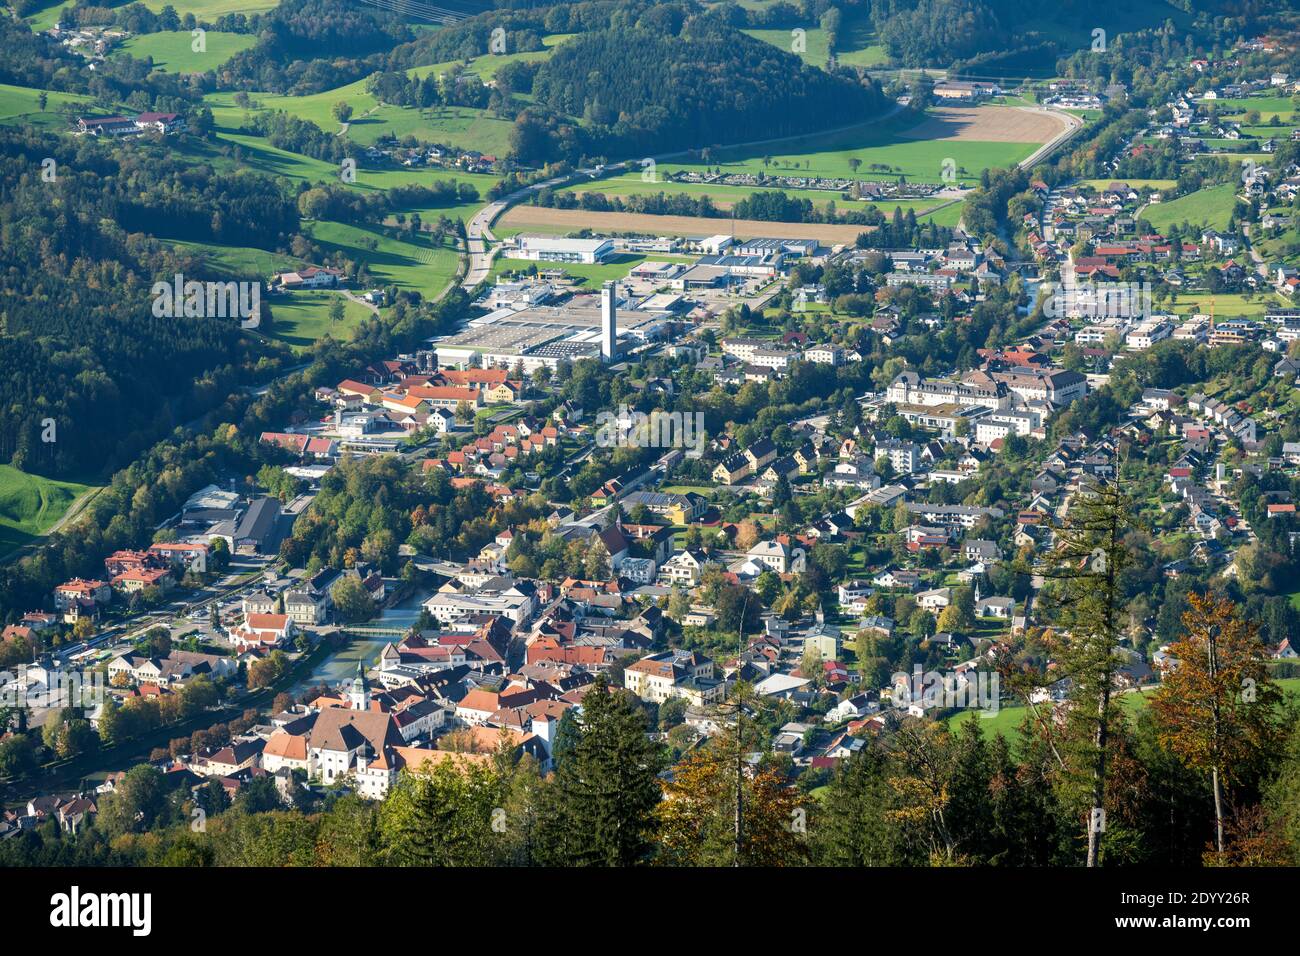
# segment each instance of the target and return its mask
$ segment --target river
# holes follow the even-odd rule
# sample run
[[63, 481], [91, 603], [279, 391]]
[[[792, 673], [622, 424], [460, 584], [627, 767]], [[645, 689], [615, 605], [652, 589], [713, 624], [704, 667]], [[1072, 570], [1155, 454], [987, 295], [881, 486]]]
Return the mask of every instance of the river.
[[[355, 676], [358, 661], [362, 662], [367, 670], [375, 666], [384, 646], [399, 639], [399, 635], [386, 636], [354, 637], [348, 646], [321, 662], [310, 675], [289, 689], [290, 693], [296, 695], [306, 688], [323, 683], [332, 685]], [[374, 620], [367, 622], [365, 626], [391, 626], [407, 629], [418, 620], [422, 603], [431, 596], [433, 592], [417, 590], [393, 607], [386, 609]]]

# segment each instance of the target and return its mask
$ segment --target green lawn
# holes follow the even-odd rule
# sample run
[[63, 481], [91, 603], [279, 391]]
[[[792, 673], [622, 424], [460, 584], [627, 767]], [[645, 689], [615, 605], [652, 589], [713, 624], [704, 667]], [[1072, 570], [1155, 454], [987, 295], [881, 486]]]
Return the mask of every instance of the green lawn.
[[268, 331], [269, 337], [284, 342], [297, 349], [307, 349], [327, 334], [338, 340], [348, 340], [353, 329], [370, 314], [365, 307], [344, 299], [344, 319], [332, 323], [329, 316], [331, 304], [340, 297], [338, 293], [322, 290], [303, 290], [276, 296], [270, 300], [274, 323]]
[[1238, 186], [1237, 182], [1230, 182], [1221, 185], [1205, 188], [1170, 201], [1149, 205], [1143, 210], [1142, 215], [1155, 229], [1163, 231], [1171, 225], [1186, 222], [1208, 228], [1225, 229], [1235, 205], [1235, 196]]
[[76, 499], [93, 486], [51, 479], [25, 473], [9, 465], [0, 465], [0, 554], [6, 554], [46, 531], [61, 518]]
[[1114, 178], [1110, 179], [1081, 180], [1081, 185], [1086, 185], [1095, 189], [1106, 190], [1112, 182], [1123, 182], [1135, 189], [1148, 188], [1154, 190], [1163, 190], [1171, 188], [1176, 185], [1177, 181], [1169, 179], [1151, 179]]
[[35, 12], [30, 14], [25, 18], [34, 32], [41, 32], [51, 29], [56, 25], [60, 11], [66, 6], [71, 5], [65, 0], [56, 0], [56, 2], [50, 3]]
[[[336, 103], [345, 102], [353, 108], [346, 135], [356, 142], [369, 146], [384, 136], [412, 136], [421, 141], [444, 144], [460, 149], [474, 149], [489, 155], [502, 155], [508, 152], [513, 122], [484, 110], [466, 107], [444, 106], [423, 109], [382, 104], [366, 91], [366, 80], [361, 80], [323, 92], [304, 96], [249, 93], [255, 109], [284, 110], [330, 131], [338, 131], [341, 127], [333, 112]], [[487, 83], [499, 69], [511, 62], [536, 62], [548, 58], [555, 47], [567, 39], [569, 35], [557, 34], [543, 38], [546, 50], [476, 57], [462, 63], [448, 62], [415, 67], [407, 71], [408, 75], [420, 77], [442, 74], [460, 65]], [[219, 128], [232, 131], [239, 129], [245, 110], [235, 105], [233, 92], [218, 92], [205, 96]]]
[[216, 68], [235, 54], [255, 45], [257, 37], [250, 35], [207, 31], [204, 37], [205, 47], [204, 52], [194, 52], [192, 48], [194, 41], [189, 31], [175, 31], [140, 35], [129, 38], [120, 46], [122, 51], [138, 59], [152, 57], [156, 70], [174, 73], [202, 73]]
[[[884, 65], [890, 60], [884, 46], [877, 43], [867, 23], [863, 22], [842, 29], [841, 48], [836, 54], [837, 61], [842, 64], [867, 67]], [[804, 30], [804, 49], [796, 52], [807, 64], [820, 68], [825, 67], [828, 59], [828, 43], [825, 31], [817, 26], [807, 25], [800, 28]], [[795, 37], [792, 29], [753, 29], [742, 31], [753, 37], [768, 43], [787, 52], [794, 52]]]
[[[238, 149], [240, 162], [259, 171], [298, 182], [339, 181], [339, 167], [333, 164], [270, 146], [262, 137], [233, 132], [219, 132], [218, 140]], [[364, 191], [389, 189], [395, 186], [450, 181], [472, 183], [483, 196], [497, 180], [493, 176], [472, 174], [434, 167], [370, 169], [360, 165], [353, 188]], [[193, 158], [222, 167], [232, 167], [235, 161], [209, 145], [190, 140], [183, 146]], [[483, 203], [443, 208], [442, 213], [463, 215], [468, 208], [478, 209]], [[431, 210], [421, 210], [421, 215], [427, 219]]]
[[201, 258], [204, 265], [215, 275], [221, 278], [234, 278], [251, 279], [255, 277], [267, 278], [277, 272], [293, 270], [307, 264], [290, 256], [282, 255], [251, 247], [241, 247], [186, 241], [173, 241], [172, 245], [179, 251], [188, 252]]

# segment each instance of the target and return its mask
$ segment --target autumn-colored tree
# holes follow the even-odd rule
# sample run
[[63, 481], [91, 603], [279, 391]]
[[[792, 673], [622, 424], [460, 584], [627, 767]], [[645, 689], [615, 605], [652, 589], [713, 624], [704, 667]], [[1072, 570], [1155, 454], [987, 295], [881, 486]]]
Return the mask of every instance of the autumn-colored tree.
[[803, 796], [772, 768], [751, 769], [744, 757], [759, 746], [758, 727], [744, 715], [752, 703], [749, 687], [739, 685], [728, 708], [734, 717], [730, 725], [706, 746], [686, 756], [674, 769], [672, 779], [664, 785], [664, 798], [655, 811], [660, 824], [658, 864], [674, 866], [787, 866], [804, 864], [809, 857], [807, 810]]
[[1265, 650], [1255, 623], [1243, 620], [1227, 598], [1191, 592], [1187, 595], [1188, 609], [1183, 616], [1184, 634], [1169, 650], [1178, 663], [1152, 697], [1151, 704], [1158, 728], [1160, 741], [1189, 766], [1210, 776], [1214, 799], [1216, 828], [1215, 847], [1218, 854], [1225, 854], [1225, 788], [1240, 780], [1247, 769], [1281, 752], [1283, 738], [1281, 692], [1267, 672]]
[[672, 781], [665, 785], [665, 798], [657, 810], [660, 826], [659, 863], [672, 866], [790, 866], [807, 862], [806, 812], [800, 792], [789, 786], [778, 772], [769, 768], [745, 775], [741, 785], [742, 825], [738, 859], [735, 835], [736, 775], [733, 739], [731, 747], [721, 740], [688, 755], [675, 767]]
[[737, 526], [735, 538], [735, 548], [747, 551], [759, 543], [761, 531], [757, 523], [751, 519], [747, 519], [740, 522]]

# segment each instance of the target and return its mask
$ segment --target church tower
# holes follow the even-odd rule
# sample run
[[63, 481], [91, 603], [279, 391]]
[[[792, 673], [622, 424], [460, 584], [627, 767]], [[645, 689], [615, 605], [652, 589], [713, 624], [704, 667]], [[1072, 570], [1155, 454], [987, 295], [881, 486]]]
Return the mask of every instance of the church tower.
[[359, 659], [356, 676], [351, 683], [349, 695], [350, 704], [352, 709], [362, 711], [369, 709], [370, 695], [364, 671], [364, 664]]

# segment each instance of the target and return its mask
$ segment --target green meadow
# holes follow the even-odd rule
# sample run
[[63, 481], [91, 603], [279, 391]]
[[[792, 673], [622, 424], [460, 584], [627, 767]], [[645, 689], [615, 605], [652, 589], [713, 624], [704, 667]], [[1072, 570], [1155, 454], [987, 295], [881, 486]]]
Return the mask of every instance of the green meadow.
[[1167, 179], [1104, 179], [1084, 180], [1079, 184], [1089, 186], [1095, 189], [1106, 190], [1112, 182], [1123, 182], [1135, 189], [1147, 188], [1154, 190], [1163, 190], [1171, 188], [1177, 184], [1177, 180]]
[[[975, 184], [982, 169], [1012, 166], [1033, 154], [1039, 143], [1008, 143], [958, 139], [928, 140], [910, 138], [909, 133], [921, 120], [914, 113], [906, 112], [886, 119], [869, 121], [841, 130], [786, 139], [779, 143], [711, 150], [706, 160], [660, 163], [662, 172], [720, 166], [724, 171], [792, 175], [870, 179], [896, 179], [903, 176], [907, 181], [941, 183], [946, 159], [955, 163], [961, 185]], [[850, 164], [851, 158], [861, 161], [856, 172]], [[887, 166], [888, 170], [872, 169], [872, 164]]]
[[51, 479], [23, 472], [9, 465], [0, 465], [0, 554], [6, 554], [45, 532], [65, 514], [74, 501], [93, 486]]
[[[270, 146], [263, 138], [242, 133], [220, 132], [217, 138], [237, 151], [238, 157], [224, 155], [220, 150], [206, 144], [187, 142], [185, 149], [194, 157], [225, 168], [240, 163], [256, 170], [298, 182], [339, 181], [339, 167], [334, 164]], [[473, 184], [482, 196], [497, 180], [491, 175], [472, 174], [434, 167], [396, 167], [389, 169], [370, 169], [360, 165], [352, 188], [364, 191], [389, 189], [400, 185], [423, 184], [445, 181]], [[462, 211], [467, 207], [460, 205], [441, 210], [443, 212]]]
[[1257, 294], [1248, 299], [1243, 294], [1223, 294], [1213, 295], [1203, 292], [1189, 294], [1182, 294], [1172, 301], [1170, 308], [1178, 315], [1208, 314], [1212, 311], [1216, 318], [1245, 317], [1260, 317], [1268, 308], [1290, 307], [1291, 303], [1286, 302], [1272, 292]]
[[416, 291], [427, 297], [434, 297], [441, 293], [455, 275], [458, 259], [456, 251], [447, 246], [435, 247], [430, 237], [422, 235], [414, 240], [404, 235], [400, 238], [383, 229], [325, 221], [304, 222], [304, 231], [327, 253], [341, 253], [350, 259], [364, 261], [376, 286], [394, 286], [400, 289]]
[[1141, 215], [1157, 230], [1163, 230], [1174, 224], [1188, 223], [1208, 228], [1225, 229], [1235, 206], [1236, 182], [1230, 182], [1221, 185], [1205, 188], [1176, 199], [1146, 206]]
[[207, 31], [204, 37], [204, 52], [194, 52], [192, 46], [194, 41], [189, 31], [175, 31], [140, 35], [129, 38], [119, 47], [122, 51], [137, 59], [152, 57], [155, 69], [161, 72], [182, 73], [202, 73], [216, 68], [240, 51], [253, 47], [257, 37], [250, 35]]
[[1245, 113], [1257, 110], [1260, 114], [1261, 121], [1266, 123], [1276, 116], [1285, 123], [1298, 112], [1293, 98], [1286, 96], [1253, 96], [1244, 98], [1231, 99], [1223, 98], [1200, 102], [1207, 107], [1217, 107], [1219, 114], [1225, 116], [1232, 115], [1235, 119], [1236, 113]]
[[[335, 105], [343, 101], [353, 108], [346, 135], [359, 144], [370, 145], [385, 136], [412, 136], [421, 141], [441, 143], [460, 149], [474, 149], [493, 156], [507, 153], [513, 123], [484, 110], [465, 107], [441, 106], [424, 109], [383, 104], [366, 91], [365, 79], [319, 93], [301, 96], [251, 92], [253, 110], [283, 110], [333, 132], [342, 129], [334, 114]], [[569, 35], [558, 34], [544, 37], [545, 50], [480, 56], [461, 62], [447, 62], [420, 66], [407, 70], [408, 75], [420, 77], [441, 74], [459, 66], [488, 83], [504, 65], [514, 62], [535, 62], [546, 59]], [[239, 130], [245, 111], [234, 103], [234, 92], [218, 92], [205, 97], [219, 129]]]
[[[283, 342], [297, 349], [308, 349], [318, 340], [328, 335], [338, 340], [347, 340], [353, 331], [370, 313], [366, 307], [341, 297], [339, 293], [322, 290], [300, 290], [273, 297], [270, 302], [273, 321], [268, 333], [270, 338]], [[338, 321], [330, 321], [330, 309], [333, 302], [340, 299], [344, 302], [344, 318]]]
[[[763, 192], [780, 190], [791, 198], [808, 200], [820, 208], [833, 201], [839, 210], [859, 210], [873, 204], [889, 215], [895, 206], [913, 210], [920, 216], [945, 202], [939, 199], [917, 200], [886, 200], [874, 204], [846, 199], [843, 194], [827, 190], [740, 186], [667, 181], [643, 182], [640, 172], [631, 172], [615, 177], [572, 184], [559, 191], [581, 194], [595, 193], [613, 196], [680, 194], [696, 197], [709, 197], [719, 208], [728, 209], [737, 202]], [[865, 176], [860, 169], [858, 176]]]
[[266, 278], [278, 272], [294, 270], [307, 264], [290, 256], [271, 252], [252, 247], [240, 247], [188, 241], [171, 241], [171, 245], [179, 251], [190, 253], [201, 259], [205, 267], [218, 277], [250, 279], [254, 277]]
[[[807, 64], [820, 68], [825, 67], [829, 55], [827, 34], [821, 27], [804, 26], [804, 50], [794, 51], [795, 36], [792, 29], [753, 29], [742, 31], [755, 38], [759, 39], [787, 52], [796, 52]], [[869, 30], [857, 31], [850, 29], [845, 31], [841, 49], [836, 52], [837, 61], [843, 64], [859, 66], [879, 66], [888, 62], [888, 54], [883, 46], [874, 42]]]
[[60, 107], [69, 103], [81, 106], [88, 102], [88, 98], [80, 95], [49, 91], [45, 110], [41, 111], [39, 101], [40, 91], [24, 87], [0, 84], [0, 123], [11, 125], [28, 124], [59, 129], [67, 128], [68, 120], [60, 111]]
[[155, 12], [161, 12], [165, 6], [171, 5], [181, 17], [192, 12], [198, 20], [209, 22], [225, 14], [249, 14], [269, 11], [279, 5], [279, 0], [142, 0], [145, 6]]

